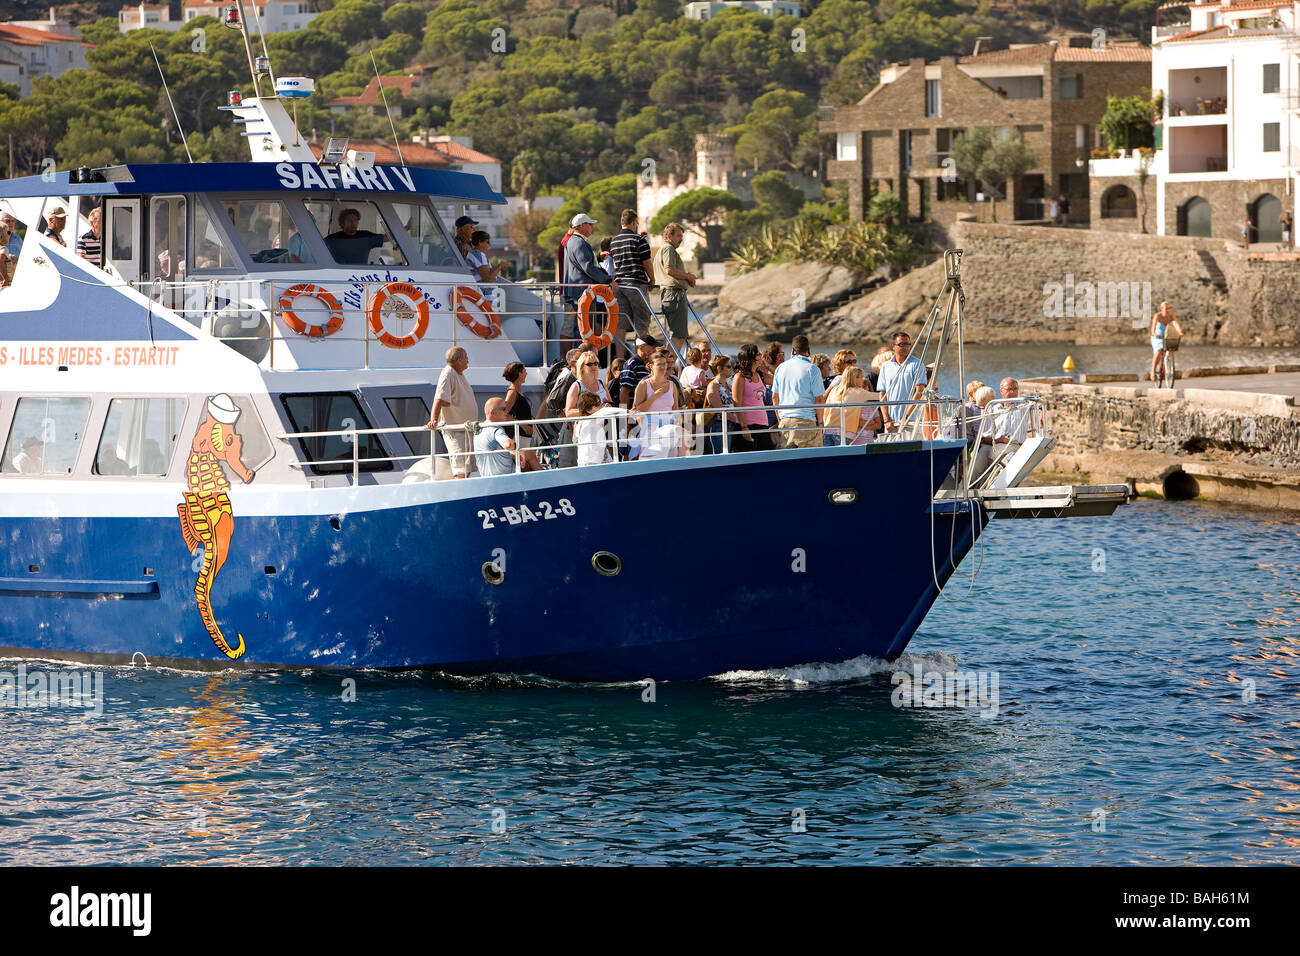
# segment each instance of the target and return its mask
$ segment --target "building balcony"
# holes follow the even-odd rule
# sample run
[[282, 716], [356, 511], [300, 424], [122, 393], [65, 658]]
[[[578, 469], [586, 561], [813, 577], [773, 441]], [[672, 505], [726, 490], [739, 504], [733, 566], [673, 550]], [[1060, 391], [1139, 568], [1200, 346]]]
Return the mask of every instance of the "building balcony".
[[[1143, 165], [1143, 161], [1140, 156], [1136, 156], [1102, 159], [1091, 159], [1088, 163], [1088, 171], [1090, 178], [1115, 177], [1132, 177], [1140, 175]], [[1150, 172], [1154, 161], [1149, 159], [1145, 168]]]
[[1159, 25], [1152, 28], [1152, 43], [1165, 38], [1187, 32], [1191, 30], [1191, 25], [1190, 20], [1185, 22], [1174, 23]]

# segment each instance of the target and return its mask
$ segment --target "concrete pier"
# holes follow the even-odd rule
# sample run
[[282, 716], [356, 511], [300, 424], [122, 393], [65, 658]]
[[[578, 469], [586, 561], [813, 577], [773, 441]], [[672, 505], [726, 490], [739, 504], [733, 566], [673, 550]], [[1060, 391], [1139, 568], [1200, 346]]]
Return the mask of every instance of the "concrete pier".
[[1127, 482], [1138, 493], [1173, 499], [1204, 498], [1262, 507], [1300, 509], [1300, 365], [1229, 369], [1190, 369], [1181, 374], [1174, 388], [1158, 388], [1129, 376], [1101, 375], [1031, 379], [1022, 383], [1022, 392], [1042, 397], [1047, 404], [1049, 429], [1058, 439], [1056, 447], [1034, 474], [1035, 479], [1075, 483]]

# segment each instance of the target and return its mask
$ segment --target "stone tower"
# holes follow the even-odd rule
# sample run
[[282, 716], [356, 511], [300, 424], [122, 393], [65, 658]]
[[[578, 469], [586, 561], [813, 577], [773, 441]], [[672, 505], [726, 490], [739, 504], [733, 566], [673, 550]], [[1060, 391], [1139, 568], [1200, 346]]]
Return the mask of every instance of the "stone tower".
[[703, 134], [696, 134], [695, 142], [696, 162], [695, 187], [726, 189], [726, 177], [734, 170], [734, 140], [729, 136], [718, 134]]

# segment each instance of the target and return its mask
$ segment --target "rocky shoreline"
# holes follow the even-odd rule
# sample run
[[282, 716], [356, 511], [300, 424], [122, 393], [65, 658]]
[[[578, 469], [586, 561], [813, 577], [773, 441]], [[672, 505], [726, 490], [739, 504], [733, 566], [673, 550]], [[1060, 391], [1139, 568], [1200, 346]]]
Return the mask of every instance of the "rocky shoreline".
[[[1184, 330], [1184, 343], [1232, 346], [1292, 346], [1300, 344], [1300, 254], [1252, 253], [1219, 240], [1110, 233], [1025, 226], [962, 222], [953, 227], [954, 245], [963, 249], [966, 340], [987, 343], [1129, 344], [1161, 300], [1168, 299]], [[817, 340], [848, 344], [879, 341], [901, 327], [916, 332], [944, 283], [940, 259], [880, 286], [878, 278], [814, 262], [776, 264], [730, 279], [718, 289], [708, 322], [716, 339], [730, 343], [762, 339], [786, 340], [800, 331]]]

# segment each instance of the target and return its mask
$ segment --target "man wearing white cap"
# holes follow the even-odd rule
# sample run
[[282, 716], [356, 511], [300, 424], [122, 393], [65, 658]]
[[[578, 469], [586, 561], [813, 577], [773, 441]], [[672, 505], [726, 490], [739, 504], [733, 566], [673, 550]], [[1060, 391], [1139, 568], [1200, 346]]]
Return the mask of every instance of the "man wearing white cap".
[[583, 285], [607, 284], [617, 291], [617, 286], [611, 274], [597, 264], [593, 251], [588, 241], [597, 221], [583, 213], [578, 213], [571, 221], [572, 234], [564, 246], [564, 267], [565, 285], [563, 292], [568, 314], [561, 332], [562, 347], [566, 348], [577, 339], [577, 304], [584, 291]]

